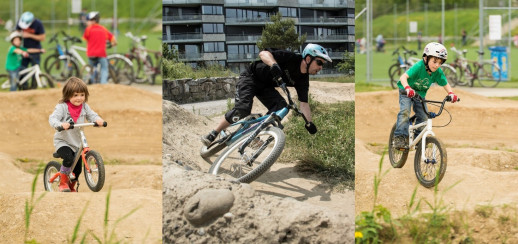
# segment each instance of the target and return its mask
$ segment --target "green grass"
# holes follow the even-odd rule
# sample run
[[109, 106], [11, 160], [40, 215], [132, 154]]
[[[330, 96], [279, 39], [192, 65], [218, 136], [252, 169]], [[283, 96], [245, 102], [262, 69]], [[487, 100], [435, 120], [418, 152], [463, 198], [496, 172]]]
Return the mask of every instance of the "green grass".
[[355, 79], [354, 76], [338, 76], [336, 77], [313, 77], [315, 78], [310, 77], [310, 80], [315, 81], [331, 82], [342, 83], [355, 83]]
[[317, 134], [311, 135], [304, 129], [304, 120], [299, 116], [290, 119], [286, 126], [285, 131], [287, 140], [286, 145], [287, 150], [282, 156], [282, 161], [291, 161], [298, 160], [297, 169], [302, 172], [314, 173], [320, 176], [325, 182], [342, 189], [343, 187], [354, 188], [354, 162], [355, 158], [354, 149], [354, 130], [355, 126], [354, 113], [355, 102], [345, 102], [333, 104], [323, 104], [310, 99], [310, 104], [312, 112], [313, 120], [318, 129]]

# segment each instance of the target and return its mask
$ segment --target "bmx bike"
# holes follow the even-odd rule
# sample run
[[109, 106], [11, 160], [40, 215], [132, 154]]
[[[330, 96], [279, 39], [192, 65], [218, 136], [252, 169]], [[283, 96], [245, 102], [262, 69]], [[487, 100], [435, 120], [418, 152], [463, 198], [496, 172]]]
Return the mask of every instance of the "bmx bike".
[[[390, 133], [388, 147], [390, 163], [395, 168], [402, 168], [405, 164], [410, 150], [416, 149], [414, 160], [414, 170], [419, 183], [424, 187], [429, 188], [437, 185], [443, 179], [447, 165], [447, 153], [444, 144], [437, 138], [432, 130], [432, 119], [441, 115], [446, 101], [451, 101], [451, 97], [447, 96], [441, 101], [426, 100], [416, 94], [412, 99], [420, 103], [428, 118], [427, 121], [417, 124], [415, 124], [417, 116], [413, 115], [410, 119], [408, 145], [406, 148], [394, 148], [395, 137], [394, 134], [396, 129], [397, 123], [394, 124]], [[441, 104], [438, 113], [429, 112], [425, 103], [436, 104]], [[406, 95], [406, 90], [400, 93]], [[420, 130], [422, 131], [417, 135], [415, 134]]]
[[[72, 122], [69, 129], [80, 128], [79, 132], [81, 136], [81, 146], [77, 151], [74, 158], [74, 162], [70, 168], [73, 170], [81, 157], [84, 169], [83, 170], [86, 182], [88, 186], [93, 192], [97, 192], [101, 190], [104, 184], [105, 178], [105, 172], [103, 160], [101, 156], [97, 151], [91, 150], [88, 146], [86, 138], [82, 129], [82, 127], [91, 126], [98, 127], [97, 123], [90, 123], [74, 124]], [[43, 181], [45, 190], [51, 192], [59, 192], [60, 172], [61, 164], [55, 161], [51, 161], [45, 166]], [[69, 185], [71, 185], [72, 180], [77, 180], [71, 171], [69, 178]], [[54, 153], [53, 158], [61, 158], [60, 154]], [[61, 131], [65, 130], [61, 126], [55, 129]], [[78, 191], [79, 186], [79, 182], [76, 183], [76, 191]], [[104, 122], [103, 127], [107, 127], [107, 122]]]
[[284, 126], [281, 123], [282, 119], [292, 110], [301, 115], [305, 121], [307, 130], [311, 130], [307, 119], [292, 100], [285, 83], [279, 85], [287, 96], [289, 102], [287, 106], [275, 112], [263, 116], [260, 114], [252, 114], [231, 125], [228, 130], [222, 130], [214, 142], [207, 146], [203, 145], [199, 153], [203, 158], [207, 158], [222, 150], [227, 147], [215, 160], [209, 170], [209, 174], [226, 174], [236, 178], [238, 182], [247, 183], [252, 182], [268, 170], [278, 158], [284, 149], [286, 139], [283, 130]]
[[[45, 88], [54, 88], [54, 81], [52, 77], [47, 74], [42, 72], [39, 64], [35, 64], [31, 66], [24, 69], [19, 72], [20, 78], [16, 83], [17, 87], [20, 88], [26, 83], [29, 84], [29, 79], [34, 78], [34, 80], [31, 84], [30, 89]], [[0, 74], [0, 80], [1, 86], [0, 84], [1, 89], [10, 89], [11, 85], [10, 78], [8, 74]], [[35, 58], [29, 54], [29, 58], [31, 59]]]

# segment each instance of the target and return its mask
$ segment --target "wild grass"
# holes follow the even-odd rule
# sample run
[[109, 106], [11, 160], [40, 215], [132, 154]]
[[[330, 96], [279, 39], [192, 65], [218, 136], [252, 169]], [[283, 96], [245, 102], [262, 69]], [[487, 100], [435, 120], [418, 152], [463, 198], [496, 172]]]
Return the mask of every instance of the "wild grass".
[[333, 104], [325, 104], [315, 101], [310, 97], [309, 101], [312, 113], [313, 123], [318, 127], [318, 132], [311, 136], [304, 128], [304, 121], [301, 116], [297, 116], [290, 118], [289, 122], [285, 124], [285, 131], [287, 140], [286, 145], [287, 150], [282, 155], [281, 161], [297, 161], [297, 169], [302, 172], [314, 173], [320, 176], [326, 182], [333, 186], [354, 188], [354, 161], [355, 157], [354, 150], [354, 130], [355, 126], [354, 113], [355, 102], [344, 102]]
[[310, 80], [313, 81], [334, 82], [337, 83], [355, 83], [355, 81], [354, 76], [350, 76], [342, 75], [343, 76], [329, 77], [310, 77]]
[[238, 75], [220, 65], [216, 64], [212, 64], [197, 68], [193, 68], [187, 64], [178, 61], [165, 59], [164, 58], [162, 66], [162, 74], [165, 79], [182, 79], [189, 78], [193, 79], [211, 77], [225, 77], [236, 76]]

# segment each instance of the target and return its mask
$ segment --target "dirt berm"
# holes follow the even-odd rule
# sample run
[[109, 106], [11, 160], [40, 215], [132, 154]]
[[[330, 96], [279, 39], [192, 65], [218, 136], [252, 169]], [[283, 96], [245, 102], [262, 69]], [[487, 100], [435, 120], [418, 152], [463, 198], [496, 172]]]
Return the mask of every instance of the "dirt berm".
[[[106, 182], [101, 192], [92, 192], [87, 186], [81, 174], [79, 193], [48, 193], [36, 204], [31, 217], [27, 239], [33, 239], [40, 243], [68, 243], [83, 209], [86, 209], [79, 230], [80, 237], [87, 232], [94, 234], [102, 240], [106, 230], [108, 235], [114, 230], [115, 240], [132, 243], [161, 243], [161, 218], [162, 214], [161, 193], [162, 182], [161, 151], [161, 95], [126, 86], [112, 85], [89, 85], [89, 105], [109, 123], [107, 128], [85, 128], [85, 133], [90, 147], [100, 153], [106, 163]], [[2, 168], [0, 172], [0, 243], [23, 243], [25, 230], [25, 202], [31, 197], [31, 185], [35, 175], [27, 172], [34, 172], [37, 164], [45, 164], [51, 160], [62, 161], [51, 157], [54, 150], [52, 141], [54, 130], [48, 125], [48, 118], [61, 96], [61, 88], [45, 90], [37, 90], [0, 94], [0, 164]], [[107, 193], [111, 188], [111, 195], [109, 205], [108, 229], [104, 230], [104, 220]], [[35, 198], [44, 194], [42, 174], [36, 181]], [[136, 211], [115, 225], [115, 222], [136, 208]], [[91, 243], [96, 241], [91, 235], [87, 235], [86, 242]]]
[[[221, 119], [221, 115], [211, 118], [196, 115], [171, 102], [163, 101], [163, 160], [164, 166], [163, 205], [164, 241], [203, 243], [239, 243], [246, 242], [269, 243], [285, 242], [296, 243], [354, 243], [354, 191], [336, 192], [317, 178], [300, 174], [294, 170], [295, 162], [276, 162], [269, 171], [250, 184], [231, 183], [232, 179], [205, 174], [211, 163], [198, 156], [201, 145], [200, 136], [210, 131]], [[328, 102], [354, 100], [354, 84], [311, 82], [310, 91], [316, 101]], [[220, 201], [209, 197], [211, 193], [206, 189], [214, 189], [229, 197], [221, 201], [226, 203], [231, 202], [230, 207], [225, 208]], [[212, 218], [191, 220], [192, 216], [200, 212], [210, 213], [206, 217], [219, 212]], [[253, 112], [264, 113], [264, 108], [255, 100]]]

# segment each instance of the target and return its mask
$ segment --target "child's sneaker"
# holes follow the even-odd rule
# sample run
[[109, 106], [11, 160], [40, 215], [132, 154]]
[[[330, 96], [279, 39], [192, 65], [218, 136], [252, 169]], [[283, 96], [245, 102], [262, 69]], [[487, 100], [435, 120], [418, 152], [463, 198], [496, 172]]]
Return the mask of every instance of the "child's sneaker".
[[201, 140], [204, 145], [208, 147], [216, 138], [218, 134], [215, 130], [213, 130], [207, 135], [201, 137]]
[[69, 185], [70, 192], [77, 192], [75, 187], [77, 182], [77, 178], [76, 180], [72, 180]]
[[397, 136], [396, 138], [395, 136], [394, 143], [394, 148], [399, 149], [406, 149], [407, 147], [406, 142], [406, 138], [403, 136]]
[[59, 188], [60, 192], [69, 192], [71, 191], [69, 187], [69, 179], [67, 174], [61, 173], [60, 174], [60, 179]]

